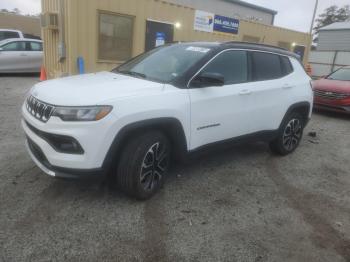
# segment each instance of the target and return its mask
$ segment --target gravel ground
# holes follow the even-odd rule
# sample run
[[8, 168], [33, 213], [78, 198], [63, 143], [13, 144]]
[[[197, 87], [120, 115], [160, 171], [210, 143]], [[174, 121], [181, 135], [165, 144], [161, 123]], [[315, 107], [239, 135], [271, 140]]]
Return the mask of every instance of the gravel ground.
[[305, 136], [300, 148], [294, 154], [284, 158], [271, 155], [266, 144], [253, 144], [241, 146], [204, 156], [188, 165], [174, 167], [164, 189], [154, 198], [146, 202], [136, 202], [117, 192], [111, 192], [103, 182], [89, 181], [71, 181], [57, 180], [44, 175], [31, 161], [24, 148], [24, 137], [20, 127], [20, 107], [29, 88], [37, 81], [36, 77], [16, 77], [0, 77], [0, 261], [207, 261], [251, 261], [255, 262], [272, 261], [280, 262], [295, 261], [301, 262], [322, 261], [350, 261], [350, 117], [321, 113], [315, 113], [305, 133], [312, 131], [318, 132], [316, 138]]

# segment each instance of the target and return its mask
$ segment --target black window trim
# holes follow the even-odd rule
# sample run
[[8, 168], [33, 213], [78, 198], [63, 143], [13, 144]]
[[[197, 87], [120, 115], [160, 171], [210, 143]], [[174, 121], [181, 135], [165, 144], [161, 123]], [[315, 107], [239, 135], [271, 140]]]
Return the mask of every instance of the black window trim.
[[216, 54], [210, 59], [191, 77], [186, 85], [187, 89], [195, 89], [191, 87], [191, 83], [202, 71], [202, 70], [206, 68], [208, 64], [209, 64], [220, 55], [225, 52], [230, 51], [245, 51], [247, 52], [248, 64], [248, 79], [246, 82], [236, 83], [237, 84], [241, 84], [253, 82], [273, 81], [274, 80], [281, 79], [287, 76], [288, 75], [284, 75], [278, 78], [271, 79], [267, 80], [254, 80], [253, 77], [253, 69], [252, 52], [256, 52], [272, 54], [279, 56], [280, 63], [281, 63], [281, 59], [280, 57], [287, 57], [291, 66], [293, 70], [290, 74], [294, 72], [294, 68], [290, 60], [290, 56], [272, 52], [260, 50], [240, 48], [229, 48], [222, 50]]

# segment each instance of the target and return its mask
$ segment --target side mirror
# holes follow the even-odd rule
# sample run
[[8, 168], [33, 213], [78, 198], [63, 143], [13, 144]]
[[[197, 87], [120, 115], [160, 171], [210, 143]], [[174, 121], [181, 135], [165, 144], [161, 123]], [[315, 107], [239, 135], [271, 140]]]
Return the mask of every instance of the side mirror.
[[205, 72], [207, 73], [203, 73], [199, 74], [192, 82], [190, 86], [199, 88], [202, 87], [222, 86], [223, 86], [225, 82], [223, 74], [217, 73]]

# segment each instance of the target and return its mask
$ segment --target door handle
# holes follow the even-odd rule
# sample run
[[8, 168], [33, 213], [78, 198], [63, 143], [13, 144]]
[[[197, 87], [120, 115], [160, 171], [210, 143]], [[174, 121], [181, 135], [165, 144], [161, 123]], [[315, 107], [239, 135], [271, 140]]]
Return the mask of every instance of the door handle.
[[20, 54], [21, 57], [27, 57], [29, 55], [25, 54]]
[[249, 95], [253, 92], [250, 90], [241, 90], [239, 93], [239, 95]]
[[285, 89], [290, 89], [294, 87], [293, 85], [288, 84], [284, 84], [282, 88]]

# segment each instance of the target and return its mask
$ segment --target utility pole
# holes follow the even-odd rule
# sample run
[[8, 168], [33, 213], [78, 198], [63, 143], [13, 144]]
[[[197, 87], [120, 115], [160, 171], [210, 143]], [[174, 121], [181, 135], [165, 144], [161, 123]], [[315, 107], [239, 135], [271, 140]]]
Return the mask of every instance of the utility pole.
[[315, 19], [317, 11], [319, 0], [316, 0], [314, 11], [312, 20], [310, 30], [310, 35], [314, 35], [312, 33], [313, 31]]

